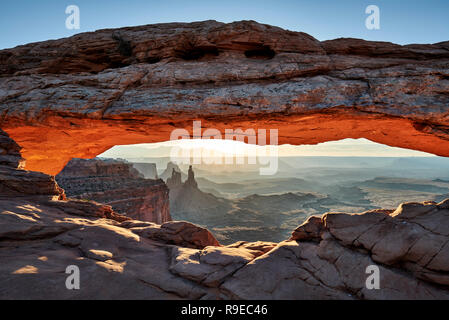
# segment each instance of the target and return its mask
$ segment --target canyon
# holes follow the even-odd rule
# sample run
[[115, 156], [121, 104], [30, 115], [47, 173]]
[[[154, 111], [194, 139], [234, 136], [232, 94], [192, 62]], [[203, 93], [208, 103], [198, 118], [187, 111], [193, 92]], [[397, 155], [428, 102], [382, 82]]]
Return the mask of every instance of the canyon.
[[173, 219], [188, 221], [206, 228], [211, 231], [220, 243], [228, 245], [238, 241], [259, 241], [280, 242], [290, 237], [291, 231], [304, 222], [311, 216], [329, 212], [359, 213], [379, 209], [395, 209], [403, 202], [443, 201], [449, 197], [449, 162], [447, 158], [435, 157], [399, 158], [365, 157], [310, 157], [279, 157], [279, 173], [270, 177], [260, 176], [257, 167], [250, 171], [240, 171], [238, 166], [231, 165], [225, 168], [201, 166], [194, 165], [195, 174], [193, 187], [184, 186], [182, 182], [187, 180], [188, 165], [181, 165], [182, 170], [178, 167], [172, 178], [167, 179], [167, 184], [170, 190], [170, 211]]
[[[171, 221], [159, 224], [137, 220], [114, 211], [111, 206], [68, 197], [54, 178], [72, 158], [93, 158], [115, 145], [166, 141], [174, 129], [190, 128], [193, 120], [202, 120], [203, 129], [215, 128], [223, 133], [228, 128], [279, 129], [279, 144], [310, 144], [346, 138], [364, 138], [388, 145], [423, 151], [449, 157], [449, 43], [400, 45], [344, 38], [320, 42], [311, 36], [249, 21], [243, 21], [226, 24], [214, 21], [191, 23], [169, 23], [83, 33], [64, 39], [34, 43], [0, 51], [0, 277], [0, 299], [397, 299], [449, 299], [449, 200], [404, 203], [394, 210], [378, 209], [356, 214], [330, 212], [312, 216], [282, 242], [237, 242], [224, 246], [206, 229], [187, 222]], [[66, 290], [64, 269], [69, 265], [79, 265], [82, 277], [81, 290]], [[379, 290], [370, 290], [365, 286], [367, 266], [379, 266], [381, 278]]]
[[[221, 245], [208, 230], [186, 222], [168, 222], [161, 225], [132, 219], [114, 212], [111, 207], [93, 202], [67, 198], [52, 176], [24, 170], [19, 146], [0, 130], [0, 189], [9, 191], [0, 195], [0, 299], [7, 299], [435, 299], [449, 299], [449, 201], [401, 204], [396, 210], [375, 210], [359, 214], [331, 213], [312, 217], [293, 231], [291, 237], [279, 243], [265, 242], [238, 242], [225, 246]], [[81, 280], [80, 290], [67, 290], [65, 270], [71, 264], [80, 268]], [[370, 290], [365, 286], [367, 266], [378, 265], [380, 273], [380, 290]]]
[[[71, 198], [91, 200], [111, 206], [113, 210], [119, 213], [124, 214], [136, 220], [152, 222], [160, 224], [171, 221], [169, 206], [168, 188], [162, 180], [145, 179], [143, 175], [136, 169], [133, 164], [118, 160], [96, 159], [87, 160], [85, 159], [72, 159], [56, 177], [59, 186], [63, 188], [67, 196]], [[139, 168], [149, 167], [140, 165]]]

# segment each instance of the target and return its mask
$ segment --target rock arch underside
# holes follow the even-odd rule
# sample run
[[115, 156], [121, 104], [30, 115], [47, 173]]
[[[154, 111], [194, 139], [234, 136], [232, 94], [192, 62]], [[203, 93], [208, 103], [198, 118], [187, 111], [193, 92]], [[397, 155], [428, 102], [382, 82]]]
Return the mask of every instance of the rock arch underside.
[[[310, 219], [294, 231], [291, 238], [281, 243], [238, 243], [224, 247], [205, 229], [183, 222], [169, 222], [161, 225], [133, 220], [97, 203], [67, 199], [53, 178], [71, 158], [92, 158], [115, 145], [167, 141], [173, 129], [185, 128], [191, 131], [192, 120], [201, 120], [204, 128], [279, 129], [279, 144], [312, 144], [346, 138], [364, 138], [387, 145], [423, 151], [449, 157], [449, 43], [401, 45], [344, 38], [320, 42], [309, 35], [248, 21], [226, 24], [214, 21], [174, 23], [104, 30], [76, 35], [70, 38], [34, 43], [0, 51], [0, 260], [0, 298], [99, 298], [308, 299], [449, 299], [449, 202], [407, 203], [394, 210], [379, 210], [358, 214], [328, 213]], [[70, 291], [65, 288], [65, 267], [76, 261], [87, 280], [83, 290]], [[381, 273], [381, 290], [369, 290], [365, 287], [366, 265], [379, 265]]]

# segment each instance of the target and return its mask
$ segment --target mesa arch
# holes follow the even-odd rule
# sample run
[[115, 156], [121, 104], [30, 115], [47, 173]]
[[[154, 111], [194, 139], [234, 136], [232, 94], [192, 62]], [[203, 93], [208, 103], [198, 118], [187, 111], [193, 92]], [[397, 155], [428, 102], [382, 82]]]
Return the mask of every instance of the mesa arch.
[[0, 127], [22, 146], [28, 169], [56, 175], [72, 157], [91, 158], [115, 145], [166, 141], [174, 128], [185, 128], [191, 131], [192, 120], [202, 120], [203, 128], [217, 128], [223, 132], [227, 128], [279, 129], [279, 144], [312, 144], [346, 138], [364, 138], [387, 145], [423, 151], [449, 157], [449, 41], [435, 44], [402, 46], [384, 42], [373, 42], [356, 39], [339, 39], [321, 42], [306, 34], [248, 21], [226, 24], [214, 21], [192, 23], [173, 23], [104, 30], [76, 35], [70, 38], [34, 43], [0, 51]]

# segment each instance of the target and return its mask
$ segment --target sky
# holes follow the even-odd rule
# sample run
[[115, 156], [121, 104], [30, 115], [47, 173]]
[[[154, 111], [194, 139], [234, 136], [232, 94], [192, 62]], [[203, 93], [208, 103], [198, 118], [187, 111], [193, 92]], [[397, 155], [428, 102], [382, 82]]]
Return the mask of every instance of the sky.
[[[147, 158], [168, 157], [172, 156], [171, 149], [175, 147], [188, 150], [192, 156], [194, 151], [198, 151], [200, 155], [205, 156], [207, 151], [207, 156], [221, 158], [225, 155], [242, 156], [256, 154], [255, 148], [259, 149], [264, 147], [256, 146], [249, 146], [241, 142], [226, 140], [214, 140], [212, 144], [207, 140], [187, 139], [186, 140], [172, 141], [157, 143], [120, 146], [116, 146], [103, 153], [98, 157], [131, 159], [134, 158]], [[278, 146], [277, 155], [281, 157], [290, 156], [314, 156], [357, 157], [428, 157], [433, 155], [427, 153], [382, 145], [362, 138], [363, 139], [346, 139], [338, 141], [332, 141], [314, 145], [303, 145], [299, 146], [287, 145]], [[174, 154], [182, 156], [181, 151]]]
[[[281, 27], [289, 30], [306, 32], [321, 41], [343, 37], [363, 38], [367, 40], [386, 41], [402, 44], [417, 43], [434, 43], [449, 40], [449, 0], [407, 0], [272, 0], [138, 0], [39, 0], [17, 0], [13, 1], [2, 1], [0, 12], [0, 49], [8, 48], [27, 43], [71, 36], [78, 33], [110, 28], [169, 22], [191, 22], [211, 19], [224, 22], [243, 20], [252, 20]], [[330, 142], [318, 148], [309, 146], [293, 147], [284, 146], [282, 150], [293, 155], [308, 153], [310, 155], [324, 154], [333, 155], [391, 155], [418, 156], [423, 154], [412, 151], [393, 149], [380, 145], [375, 145], [364, 139], [357, 141], [347, 139], [340, 142]], [[368, 5], [377, 5], [380, 10], [380, 30], [368, 30], [364, 24], [368, 15], [364, 12]], [[66, 8], [70, 5], [77, 5], [80, 10], [80, 30], [70, 30], [66, 28]], [[141, 147], [117, 147], [113, 150], [142, 150]]]
[[[0, 49], [13, 47], [26, 43], [71, 36], [81, 32], [94, 31], [100, 29], [168, 22], [188, 22], [214, 19], [218, 21], [227, 22], [242, 20], [254, 20], [295, 31], [302, 31], [310, 34], [319, 40], [327, 40], [342, 37], [350, 37], [394, 42], [399, 44], [418, 43], [434, 43], [449, 40], [449, 0], [368, 0], [217, 0], [121, 0], [16, 0], [2, 1], [0, 12]], [[364, 26], [367, 15], [364, 11], [368, 5], [377, 5], [380, 10], [380, 30], [369, 30]], [[66, 15], [65, 10], [68, 5], [77, 5], [80, 10], [80, 30], [68, 30], [65, 26]]]

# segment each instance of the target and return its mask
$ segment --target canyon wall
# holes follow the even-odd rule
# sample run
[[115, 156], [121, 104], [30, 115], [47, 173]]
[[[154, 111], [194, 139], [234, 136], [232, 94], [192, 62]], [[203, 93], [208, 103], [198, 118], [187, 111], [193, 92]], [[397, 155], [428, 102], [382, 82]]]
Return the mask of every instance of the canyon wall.
[[82, 159], [72, 159], [56, 177], [57, 182], [65, 191], [67, 196], [71, 198], [84, 199], [92, 200], [109, 205], [117, 212], [124, 214], [134, 219], [143, 221], [154, 222], [160, 224], [171, 221], [169, 206], [169, 190], [162, 180], [156, 180], [144, 179], [142, 174], [129, 163], [117, 160], [106, 160], [94, 159], [90, 160]]
[[346, 138], [364, 138], [387, 145], [424, 151], [449, 157], [449, 43], [399, 45], [345, 38], [320, 42], [308, 34], [290, 31], [252, 21], [242, 21], [227, 24], [214, 21], [190, 23], [168, 23], [82, 33], [69, 38], [34, 43], [0, 51], [0, 126], [23, 147], [23, 155], [27, 160], [27, 168], [56, 175], [71, 158], [92, 158], [115, 145], [167, 141], [175, 128], [186, 128], [192, 136], [192, 120], [201, 120], [203, 128], [216, 128], [223, 134], [226, 129], [279, 129], [279, 144], [312, 144]]

